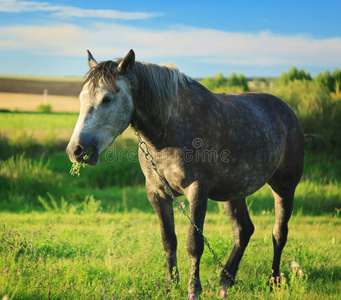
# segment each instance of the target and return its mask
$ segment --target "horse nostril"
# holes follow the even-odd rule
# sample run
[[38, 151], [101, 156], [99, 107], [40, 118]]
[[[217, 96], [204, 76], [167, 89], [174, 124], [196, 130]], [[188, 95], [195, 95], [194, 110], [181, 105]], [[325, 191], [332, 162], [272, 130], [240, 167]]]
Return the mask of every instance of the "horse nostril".
[[78, 157], [79, 156], [83, 153], [83, 151], [82, 147], [78, 145], [75, 150], [74, 153], [74, 155]]

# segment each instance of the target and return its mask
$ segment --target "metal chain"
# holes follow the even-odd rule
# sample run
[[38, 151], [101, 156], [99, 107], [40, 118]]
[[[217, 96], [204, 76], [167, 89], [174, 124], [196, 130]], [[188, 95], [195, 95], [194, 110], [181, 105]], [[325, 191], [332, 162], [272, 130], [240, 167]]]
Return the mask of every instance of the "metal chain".
[[228, 277], [228, 278], [232, 280], [232, 282], [242, 287], [241, 284], [237, 283], [235, 280], [234, 276], [227, 271], [210, 245], [207, 239], [204, 235], [202, 230], [197, 226], [195, 222], [189, 215], [175, 196], [171, 189], [171, 188], [164, 178], [159, 172], [153, 160], [153, 157], [149, 151], [146, 142], [143, 141], [140, 135], [136, 129], [133, 130], [138, 138], [139, 142], [138, 146], [144, 154], [146, 159], [150, 162], [153, 169], [156, 173], [173, 200], [184, 215], [190, 222], [201, 236], [205, 244], [213, 256], [217, 263], [224, 271]]

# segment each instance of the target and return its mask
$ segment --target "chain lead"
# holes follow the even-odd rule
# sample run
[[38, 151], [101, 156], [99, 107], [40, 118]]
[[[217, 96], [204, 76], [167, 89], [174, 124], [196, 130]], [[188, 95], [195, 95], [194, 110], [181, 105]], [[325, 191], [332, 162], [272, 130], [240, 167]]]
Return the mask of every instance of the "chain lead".
[[189, 215], [175, 196], [170, 187], [163, 176], [159, 173], [155, 164], [153, 160], [153, 156], [149, 152], [147, 144], [142, 139], [140, 135], [136, 129], [134, 129], [134, 131], [139, 141], [138, 145], [144, 154], [146, 159], [151, 163], [152, 167], [156, 173], [166, 189], [171, 196], [172, 200], [175, 202], [178, 207], [187, 218], [197, 231], [202, 237], [205, 244], [209, 250], [212, 254], [217, 263], [231, 280], [232, 280], [232, 282], [240, 286], [242, 285], [236, 282], [233, 275], [230, 274], [225, 268], [212, 248], [209, 243], [207, 239], [204, 235], [202, 230], [197, 226], [195, 222]]

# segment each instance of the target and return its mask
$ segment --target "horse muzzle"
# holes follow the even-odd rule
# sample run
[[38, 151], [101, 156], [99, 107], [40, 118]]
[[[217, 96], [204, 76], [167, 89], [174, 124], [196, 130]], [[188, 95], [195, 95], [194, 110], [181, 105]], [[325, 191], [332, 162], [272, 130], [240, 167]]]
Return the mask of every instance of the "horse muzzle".
[[73, 162], [83, 162], [83, 161], [88, 165], [97, 165], [99, 160], [99, 153], [98, 148], [96, 145], [92, 144], [88, 145], [74, 144], [69, 143], [66, 149], [66, 151], [69, 156], [70, 161]]

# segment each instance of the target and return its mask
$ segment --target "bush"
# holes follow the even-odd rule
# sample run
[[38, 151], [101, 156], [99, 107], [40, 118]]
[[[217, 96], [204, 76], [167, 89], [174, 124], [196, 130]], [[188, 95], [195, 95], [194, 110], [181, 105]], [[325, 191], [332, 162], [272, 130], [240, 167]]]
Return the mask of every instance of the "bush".
[[316, 80], [304, 80], [298, 80], [290, 81], [285, 85], [278, 85], [272, 90], [270, 92], [285, 101], [293, 110], [299, 119], [305, 133], [316, 135], [321, 147], [326, 150], [332, 150], [339, 153], [338, 147], [341, 147], [341, 142], [339, 138], [339, 133], [341, 130], [341, 126], [339, 120], [341, 116], [340, 110], [341, 106], [341, 97], [339, 91], [333, 94], [331, 94], [326, 86], [322, 85]]
[[37, 107], [37, 111], [43, 113], [50, 113], [52, 110], [52, 106], [49, 104], [41, 104]]
[[243, 74], [241, 74], [237, 75], [236, 73], [232, 73], [230, 77], [224, 77], [222, 73], [218, 73], [212, 78], [213, 77], [208, 77], [204, 78], [201, 82], [206, 88], [215, 93], [234, 93], [245, 92], [249, 91], [247, 80]]

